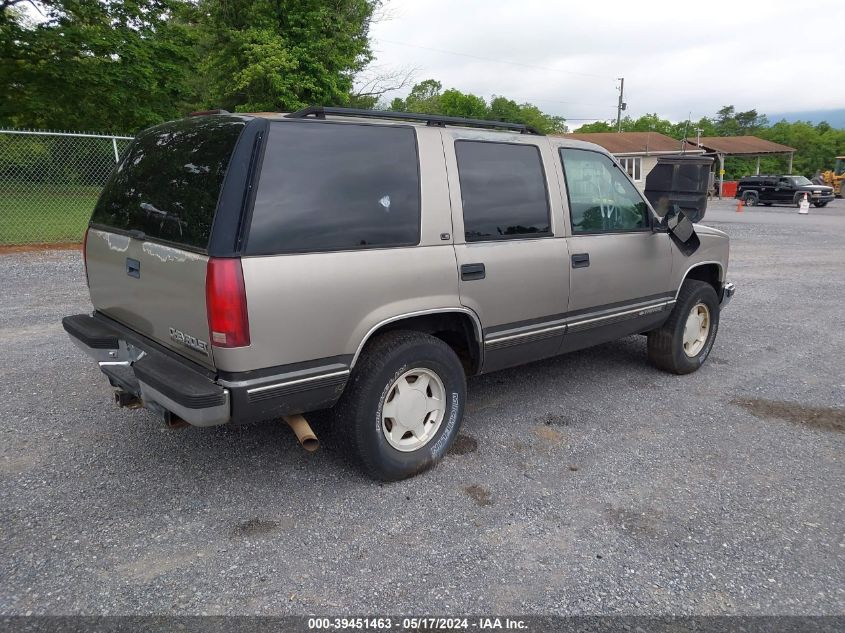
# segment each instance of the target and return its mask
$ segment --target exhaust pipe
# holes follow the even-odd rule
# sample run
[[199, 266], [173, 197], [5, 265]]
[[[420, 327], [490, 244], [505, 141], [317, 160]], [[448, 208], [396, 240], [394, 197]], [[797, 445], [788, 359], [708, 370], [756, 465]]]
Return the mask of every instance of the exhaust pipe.
[[313, 452], [319, 448], [319, 441], [306, 419], [301, 415], [282, 416], [283, 418], [296, 435], [299, 442], [306, 451]]

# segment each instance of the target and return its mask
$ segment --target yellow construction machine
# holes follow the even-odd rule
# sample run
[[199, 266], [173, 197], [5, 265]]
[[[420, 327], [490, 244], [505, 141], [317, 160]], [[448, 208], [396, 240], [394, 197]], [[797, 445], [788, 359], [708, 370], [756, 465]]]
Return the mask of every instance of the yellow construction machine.
[[837, 156], [835, 159], [835, 165], [833, 170], [826, 171], [821, 174], [821, 178], [824, 184], [834, 188], [834, 194], [839, 197], [845, 197], [845, 156]]

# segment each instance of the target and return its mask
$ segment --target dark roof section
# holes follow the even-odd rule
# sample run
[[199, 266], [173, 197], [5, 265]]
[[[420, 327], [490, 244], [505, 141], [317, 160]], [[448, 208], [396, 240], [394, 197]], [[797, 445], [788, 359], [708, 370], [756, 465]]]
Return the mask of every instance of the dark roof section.
[[572, 133], [563, 135], [567, 138], [589, 142], [602, 146], [612, 154], [627, 154], [646, 155], [656, 153], [701, 153], [705, 151], [688, 142], [684, 143], [680, 141], [656, 132], [604, 132], [600, 133]]
[[753, 136], [730, 136], [726, 137], [700, 137], [700, 145], [709, 152], [732, 155], [755, 155], [797, 152], [795, 148], [773, 142]]

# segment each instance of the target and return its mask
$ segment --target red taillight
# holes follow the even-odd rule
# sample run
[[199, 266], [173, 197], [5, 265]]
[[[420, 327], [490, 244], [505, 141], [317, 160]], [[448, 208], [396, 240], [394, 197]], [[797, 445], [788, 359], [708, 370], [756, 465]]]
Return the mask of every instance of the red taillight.
[[229, 348], [250, 346], [250, 339], [246, 295], [241, 260], [237, 258], [210, 258], [207, 265], [206, 292], [207, 312], [211, 343], [215, 347]]
[[86, 281], [86, 285], [90, 287], [87, 264], [87, 245], [89, 233], [90, 228], [86, 228], [83, 240], [82, 249], [83, 260], [85, 276]]

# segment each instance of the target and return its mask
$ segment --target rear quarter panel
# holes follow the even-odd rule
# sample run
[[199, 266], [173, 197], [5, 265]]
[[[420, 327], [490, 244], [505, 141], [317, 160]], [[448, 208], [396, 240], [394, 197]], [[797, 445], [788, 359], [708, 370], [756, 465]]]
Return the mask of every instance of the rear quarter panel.
[[[369, 331], [380, 323], [401, 315], [421, 311], [460, 307], [456, 261], [451, 237], [453, 233], [443, 150], [437, 129], [416, 128], [420, 162], [422, 215], [420, 245], [411, 247], [375, 249], [252, 257], [242, 259], [249, 315], [251, 342], [249, 347], [233, 349], [215, 349], [215, 361], [219, 369], [234, 372], [265, 368], [345, 355], [353, 356]], [[449, 234], [449, 239], [442, 239], [440, 234]]]

